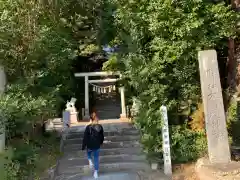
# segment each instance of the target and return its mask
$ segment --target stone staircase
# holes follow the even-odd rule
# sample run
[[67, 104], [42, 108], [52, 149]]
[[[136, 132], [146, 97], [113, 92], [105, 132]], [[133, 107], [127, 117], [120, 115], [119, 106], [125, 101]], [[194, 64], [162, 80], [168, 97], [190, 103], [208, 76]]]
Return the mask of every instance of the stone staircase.
[[[105, 132], [105, 140], [102, 148], [100, 154], [100, 161], [99, 178], [97, 179], [104, 180], [149, 180], [166, 180], [167, 178], [160, 172], [155, 172], [151, 170], [145, 156], [142, 152], [141, 147], [139, 140], [140, 136], [137, 130], [127, 123], [121, 122], [117, 124], [115, 120], [113, 123], [102, 124]], [[78, 127], [73, 127], [69, 129], [65, 132], [64, 139], [62, 147], [63, 155], [59, 160], [58, 164], [55, 171], [54, 180], [92, 180], [92, 171], [88, 165], [88, 161], [86, 157], [86, 152], [81, 150], [81, 145], [83, 136], [84, 126], [80, 126]]]
[[45, 122], [45, 130], [50, 132], [52, 131], [56, 131], [60, 132], [62, 130], [63, 126], [62, 118], [53, 118], [55, 119], [50, 119]]

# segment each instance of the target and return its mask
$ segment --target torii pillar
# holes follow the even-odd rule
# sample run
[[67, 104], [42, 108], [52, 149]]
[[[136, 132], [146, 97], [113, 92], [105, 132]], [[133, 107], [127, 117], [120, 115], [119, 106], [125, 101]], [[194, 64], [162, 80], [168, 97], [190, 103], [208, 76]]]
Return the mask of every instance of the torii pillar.
[[121, 108], [122, 112], [120, 116], [121, 119], [125, 119], [127, 117], [126, 112], [125, 96], [125, 88], [124, 87], [120, 87], [119, 90], [120, 90], [121, 100]]
[[85, 110], [84, 119], [89, 119], [90, 115], [89, 114], [89, 85], [88, 76], [85, 76]]

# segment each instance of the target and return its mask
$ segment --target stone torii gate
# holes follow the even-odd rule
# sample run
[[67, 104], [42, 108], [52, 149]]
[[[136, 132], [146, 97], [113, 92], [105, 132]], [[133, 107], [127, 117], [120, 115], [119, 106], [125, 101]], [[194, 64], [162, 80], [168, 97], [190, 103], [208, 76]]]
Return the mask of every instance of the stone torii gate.
[[[102, 83], [117, 82], [119, 79], [114, 78], [116, 79], [111, 78], [109, 79], [104, 79], [90, 80], [89, 77], [100, 76], [110, 76], [112, 75], [119, 76], [119, 78], [121, 78], [121, 76], [120, 72], [86, 72], [84, 73], [75, 73], [75, 77], [85, 77], [85, 114], [84, 118], [89, 118], [89, 83]], [[120, 87], [119, 90], [120, 90], [121, 100], [121, 113], [120, 117], [122, 118], [126, 118], [126, 113], [125, 96], [124, 87]]]

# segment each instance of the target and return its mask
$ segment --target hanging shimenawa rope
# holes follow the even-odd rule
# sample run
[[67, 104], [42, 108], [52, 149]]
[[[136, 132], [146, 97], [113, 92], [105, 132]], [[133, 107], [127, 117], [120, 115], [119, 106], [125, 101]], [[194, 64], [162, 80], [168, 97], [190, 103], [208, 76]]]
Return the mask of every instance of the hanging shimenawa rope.
[[111, 92], [116, 90], [116, 86], [114, 85], [104, 86], [100, 86], [90, 83], [89, 84], [93, 86], [93, 91], [97, 92], [98, 94], [102, 93], [103, 94]]

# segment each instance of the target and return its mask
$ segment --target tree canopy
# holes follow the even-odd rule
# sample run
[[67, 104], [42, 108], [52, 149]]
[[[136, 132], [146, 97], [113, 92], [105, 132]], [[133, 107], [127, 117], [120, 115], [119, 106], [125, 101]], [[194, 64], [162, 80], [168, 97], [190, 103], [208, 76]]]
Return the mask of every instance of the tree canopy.
[[[105, 68], [110, 69], [112, 68], [122, 70], [134, 94], [141, 103], [138, 120], [140, 126], [147, 135], [146, 141], [150, 149], [157, 152], [161, 143], [155, 143], [156, 139], [156, 134], [161, 131], [160, 115], [159, 109], [162, 104], [166, 104], [169, 110], [170, 124], [179, 124], [181, 116], [185, 114], [184, 122], [187, 122], [187, 116], [191, 116], [191, 111], [187, 111], [188, 109], [197, 108], [197, 104], [201, 101], [199, 74], [197, 58], [197, 52], [200, 50], [223, 48], [227, 46], [227, 38], [236, 36], [236, 21], [238, 18], [237, 14], [228, 7], [224, 2], [214, 3], [204, 0], [194, 0], [190, 1], [186, 0], [181, 1], [163, 0], [133, 0], [129, 1], [122, 0], [118, 1], [108, 1], [115, 4], [116, 8], [112, 16], [114, 23], [115, 36], [110, 43], [116, 43], [120, 48], [117, 57], [118, 61], [114, 60], [115, 56], [105, 63]], [[177, 128], [172, 125], [172, 142], [178, 142], [183, 136], [177, 133], [186, 134], [186, 128]], [[186, 157], [187, 151], [184, 146], [174, 148], [176, 153], [180, 148], [183, 153], [178, 156]], [[178, 145], [173, 143], [173, 147]], [[161, 137], [158, 138], [161, 142]], [[197, 151], [192, 149], [192, 152]], [[194, 137], [194, 135], [188, 137]]]
[[[59, 112], [61, 114], [63, 104], [65, 104], [67, 99], [79, 93], [76, 91], [75, 78], [73, 75], [75, 68], [75, 64], [78, 64], [78, 70], [88, 70], [92, 65], [85, 60], [91, 55], [99, 51], [98, 43], [99, 29], [101, 21], [100, 17], [102, 5], [102, 1], [89, 1], [65, 0], [61, 1], [51, 0], [50, 1], [44, 0], [39, 1], [31, 0], [0, 0], [0, 64], [6, 70], [8, 84], [6, 91], [0, 98], [1, 125], [6, 124], [6, 133], [8, 149], [12, 145], [16, 150], [11, 160], [15, 163], [16, 169], [10, 164], [5, 172], [9, 172], [7, 179], [26, 179], [29, 174], [33, 173], [34, 168], [33, 164], [37, 159], [34, 153], [28, 155], [24, 158], [21, 154], [26, 154], [30, 151], [34, 151], [39, 144], [35, 144], [37, 137], [33, 133], [37, 128], [38, 124], [42, 125], [49, 118], [58, 117]], [[17, 138], [24, 147], [22, 150], [16, 147], [14, 142]], [[80, 95], [79, 101], [81, 101], [82, 95]]]
[[[94, 68], [88, 61], [90, 56], [102, 54], [102, 46], [108, 45], [117, 49], [103, 66], [103, 70], [120, 70], [124, 76], [124, 84], [127, 88], [129, 97], [134, 96], [140, 103], [140, 110], [135, 121], [143, 133], [143, 142], [148, 152], [161, 153], [161, 121], [159, 109], [162, 104], [168, 105], [171, 127], [171, 139], [173, 151], [172, 156], [173, 160], [185, 161], [196, 158], [205, 147], [205, 139], [202, 132], [196, 132], [189, 128], [186, 123], [179, 123], [183, 115], [184, 122], [201, 100], [197, 55], [197, 51], [212, 48], [223, 49], [227, 46], [226, 39], [230, 37], [235, 38], [236, 34], [236, 23], [238, 16], [223, 1], [213, 2], [206, 0], [101, 0], [85, 0], [81, 1], [75, 0], [43, 0], [39, 1], [31, 0], [0, 0], [0, 65], [4, 66], [7, 75], [8, 85], [5, 94], [1, 95], [0, 101], [1, 123], [6, 125], [8, 146], [14, 146], [11, 140], [17, 137], [26, 147], [30, 147], [31, 136], [36, 124], [41, 123], [49, 117], [56, 116], [66, 98], [77, 94], [73, 72], [78, 65], [83, 72]], [[22, 168], [22, 164], [9, 165], [9, 172], [15, 172], [8, 175], [7, 179], [25, 179], [33, 169], [32, 155], [22, 157], [16, 155], [10, 160], [26, 163], [28, 168]], [[78, 89], [82, 85], [80, 80]], [[14, 171], [10, 168], [16, 168]]]

